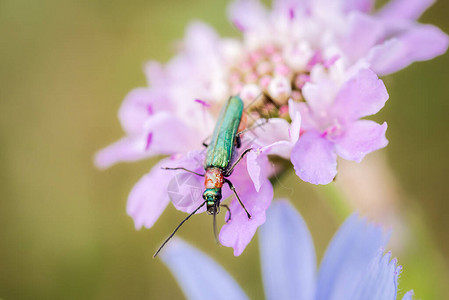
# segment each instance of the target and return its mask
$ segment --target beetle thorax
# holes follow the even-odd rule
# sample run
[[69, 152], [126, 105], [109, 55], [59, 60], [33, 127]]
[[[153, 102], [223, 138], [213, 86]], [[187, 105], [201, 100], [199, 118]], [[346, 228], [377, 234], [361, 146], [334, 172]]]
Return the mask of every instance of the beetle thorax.
[[208, 168], [206, 169], [205, 178], [205, 188], [208, 189], [213, 189], [222, 188], [224, 181], [224, 177], [223, 172], [221, 169], [217, 168]]

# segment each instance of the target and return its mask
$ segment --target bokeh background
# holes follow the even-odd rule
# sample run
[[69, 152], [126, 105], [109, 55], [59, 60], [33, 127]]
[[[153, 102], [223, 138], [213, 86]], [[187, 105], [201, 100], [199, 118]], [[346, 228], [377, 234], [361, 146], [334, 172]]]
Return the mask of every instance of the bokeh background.
[[[157, 158], [132, 164], [120, 164], [106, 171], [96, 170], [91, 161], [95, 152], [123, 135], [117, 117], [117, 111], [127, 91], [146, 84], [142, 69], [143, 63], [150, 59], [166, 61], [174, 54], [174, 41], [183, 37], [186, 24], [193, 19], [200, 19], [212, 25], [222, 35], [237, 36], [237, 32], [225, 18], [226, 1], [184, 0], [156, 1], [130, 0], [0, 0], [0, 7], [0, 255], [0, 298], [9, 299], [183, 299], [182, 294], [169, 272], [160, 261], [151, 258], [155, 249], [184, 215], [169, 207], [152, 229], [136, 231], [125, 211], [127, 194], [138, 179], [153, 165]], [[384, 79], [390, 94], [390, 100], [376, 119], [388, 121], [389, 146], [371, 157], [385, 163], [388, 175], [380, 173], [388, 185], [375, 185], [374, 190], [384, 188], [392, 190], [394, 200], [391, 209], [400, 220], [392, 240], [392, 247], [404, 268], [400, 283], [401, 293], [413, 288], [419, 299], [448, 299], [449, 223], [448, 185], [449, 175], [449, 103], [448, 99], [449, 57], [445, 55], [429, 62], [419, 63]], [[230, 249], [216, 245], [213, 240], [210, 217], [201, 215], [192, 219], [178, 234], [215, 258], [234, 276], [252, 299], [263, 299], [256, 239], [252, 242], [240, 258], [234, 258]], [[313, 236], [319, 257], [341, 221], [323, 198], [329, 190], [302, 183], [292, 174], [279, 181], [276, 195], [290, 197], [306, 219]], [[449, 1], [440, 0], [424, 14], [420, 21], [435, 24], [449, 33]], [[346, 166], [356, 172], [371, 168], [364, 163]]]

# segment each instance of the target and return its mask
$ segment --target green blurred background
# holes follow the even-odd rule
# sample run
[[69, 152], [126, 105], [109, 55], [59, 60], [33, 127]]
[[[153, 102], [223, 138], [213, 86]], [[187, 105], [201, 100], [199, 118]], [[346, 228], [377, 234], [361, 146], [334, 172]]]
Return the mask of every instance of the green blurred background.
[[[184, 215], [169, 207], [151, 230], [135, 231], [132, 220], [125, 213], [127, 194], [138, 179], [148, 170], [157, 159], [131, 164], [120, 164], [106, 171], [97, 171], [91, 162], [95, 151], [118, 139], [123, 134], [117, 119], [117, 111], [126, 93], [135, 87], [147, 84], [141, 67], [149, 59], [166, 61], [174, 54], [173, 41], [182, 38], [185, 26], [191, 19], [201, 19], [215, 27], [221, 35], [238, 35], [225, 17], [226, 1], [177, 0], [173, 1], [1, 0], [0, 5], [0, 106], [0, 198], [0, 299], [182, 299], [182, 294], [168, 271], [160, 261], [151, 259], [154, 250]], [[390, 94], [390, 100], [377, 119], [388, 121], [389, 146], [383, 150], [400, 185], [401, 199], [399, 210], [410, 225], [412, 238], [400, 253], [395, 253], [405, 268], [400, 283], [401, 292], [413, 288], [420, 299], [448, 299], [449, 221], [448, 186], [449, 158], [448, 85], [449, 59], [447, 55], [428, 62], [415, 64], [405, 70], [384, 79]], [[182, 229], [180, 235], [212, 256], [225, 266], [254, 300], [263, 298], [258, 261], [257, 242], [253, 241], [240, 258], [233, 258], [231, 249], [217, 246], [213, 241], [210, 220], [207, 216], [198, 216]], [[315, 188], [300, 182], [293, 174], [282, 180], [278, 195], [295, 195], [295, 204], [304, 216], [311, 230], [320, 257], [339, 222]], [[449, 33], [449, 1], [439, 1], [422, 17], [422, 22], [433, 23]]]

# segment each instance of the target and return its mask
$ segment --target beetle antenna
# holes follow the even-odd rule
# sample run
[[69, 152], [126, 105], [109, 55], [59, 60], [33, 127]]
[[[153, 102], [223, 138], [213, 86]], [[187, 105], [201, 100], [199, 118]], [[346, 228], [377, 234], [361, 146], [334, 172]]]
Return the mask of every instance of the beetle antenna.
[[217, 229], [216, 217], [217, 213], [217, 205], [214, 205], [213, 220], [213, 231], [215, 240], [218, 245], [219, 242], [218, 240]]
[[[191, 213], [182, 221], [179, 224], [166, 240], [163, 243], [158, 249], [154, 255], [153, 256], [154, 259], [159, 253], [162, 249], [167, 243], [175, 234], [182, 225], [193, 215], [201, 208], [205, 205], [206, 201], [205, 201]], [[215, 217], [215, 214], [214, 215]]]

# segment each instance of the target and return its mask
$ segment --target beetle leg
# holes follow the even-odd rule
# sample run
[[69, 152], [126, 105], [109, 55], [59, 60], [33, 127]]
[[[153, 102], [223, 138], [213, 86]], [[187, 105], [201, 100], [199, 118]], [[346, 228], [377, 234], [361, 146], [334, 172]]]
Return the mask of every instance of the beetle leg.
[[268, 124], [268, 120], [269, 119], [265, 118], [260, 119], [263, 120], [263, 121], [256, 125], [254, 125], [243, 130], [237, 133], [236, 136], [239, 137], [246, 132], [250, 131], [254, 129], [262, 126], [266, 124], [267, 122]]
[[234, 186], [233, 185], [228, 179], [224, 179], [224, 180], [229, 186], [232, 191], [238, 200], [240, 204], [245, 211], [247, 215], [248, 219], [249, 219], [253, 218], [251, 216], [242, 202], [239, 197], [236, 191]]
[[251, 148], [247, 148], [249, 149], [246, 149], [234, 163], [227, 171], [224, 175], [225, 177], [229, 176], [232, 172], [233, 170], [241, 160], [249, 151], [254, 150]]
[[209, 136], [208, 136], [203, 140], [202, 144], [205, 148], [209, 148], [207, 147], [210, 145], [205, 142], [211, 137]]
[[204, 177], [206, 175], [198, 173], [184, 168], [182, 167], [177, 167], [173, 168], [167, 167], [163, 167], [160, 169], [169, 170], [183, 170], [190, 173], [200, 176]]
[[212, 215], [213, 215], [213, 231], [215, 240], [218, 245], [219, 242], [218, 237], [218, 233], [216, 220], [216, 216], [218, 213], [219, 203], [216, 203], [214, 206], [214, 211]]
[[191, 213], [185, 218], [181, 221], [175, 229], [170, 235], [163, 243], [158, 249], [153, 256], [154, 259], [166, 244], [175, 234], [182, 225], [192, 216], [207, 203], [205, 201]]

